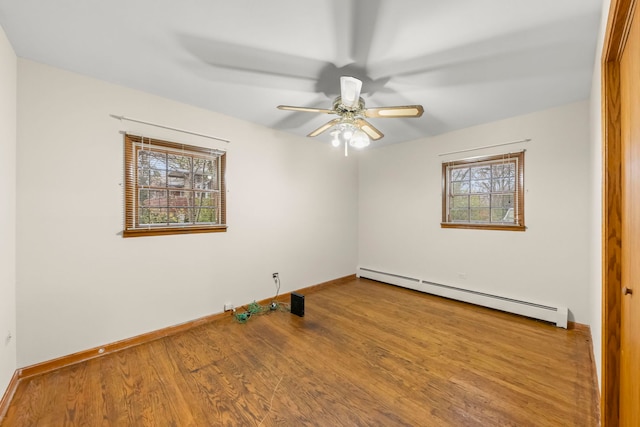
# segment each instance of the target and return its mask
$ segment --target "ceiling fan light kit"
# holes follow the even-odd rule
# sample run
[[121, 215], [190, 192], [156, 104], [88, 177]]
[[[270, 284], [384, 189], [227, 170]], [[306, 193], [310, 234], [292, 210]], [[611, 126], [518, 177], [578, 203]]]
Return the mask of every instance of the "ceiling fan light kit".
[[348, 147], [350, 146], [357, 149], [361, 149], [370, 145], [370, 137], [361, 129], [351, 123], [341, 123], [330, 133], [332, 137], [331, 142], [333, 147], [337, 148], [344, 144], [345, 152], [345, 156], [348, 156]]
[[358, 128], [352, 135], [350, 139], [349, 138], [349, 143], [352, 147], [357, 148], [364, 148], [370, 145], [370, 141], [368, 136], [365, 132]]
[[334, 100], [332, 109], [325, 109], [279, 105], [278, 109], [300, 112], [310, 112], [328, 114], [337, 114], [339, 118], [331, 120], [311, 132], [307, 136], [314, 137], [319, 135], [331, 128], [336, 128], [330, 133], [332, 137], [331, 142], [332, 146], [337, 147], [344, 144], [346, 157], [348, 153], [348, 145], [357, 148], [364, 148], [370, 145], [370, 140], [380, 140], [384, 135], [364, 118], [414, 118], [421, 117], [424, 110], [421, 105], [412, 105], [388, 107], [382, 107], [366, 109], [364, 100], [360, 96], [363, 81], [353, 77], [343, 76], [340, 79], [341, 94]]

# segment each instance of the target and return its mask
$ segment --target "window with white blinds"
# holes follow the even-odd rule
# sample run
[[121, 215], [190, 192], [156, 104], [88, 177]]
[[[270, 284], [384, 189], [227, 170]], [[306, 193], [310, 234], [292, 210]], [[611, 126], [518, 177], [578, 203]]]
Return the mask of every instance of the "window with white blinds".
[[152, 235], [221, 232], [226, 231], [225, 167], [226, 163], [226, 153], [222, 151], [126, 134], [125, 139], [125, 222], [124, 237], [131, 237]]
[[524, 231], [524, 152], [446, 162], [442, 164], [443, 182], [443, 191], [442, 228], [473, 228]]

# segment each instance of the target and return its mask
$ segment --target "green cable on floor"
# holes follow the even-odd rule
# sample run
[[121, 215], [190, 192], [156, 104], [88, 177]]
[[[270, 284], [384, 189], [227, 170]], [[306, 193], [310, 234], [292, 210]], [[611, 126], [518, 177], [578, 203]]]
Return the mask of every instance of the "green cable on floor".
[[265, 306], [261, 305], [255, 301], [248, 305], [245, 312], [237, 313], [234, 315], [236, 321], [240, 323], [245, 323], [253, 316], [262, 314], [273, 311], [290, 311], [289, 305], [285, 303], [274, 301], [270, 304]]

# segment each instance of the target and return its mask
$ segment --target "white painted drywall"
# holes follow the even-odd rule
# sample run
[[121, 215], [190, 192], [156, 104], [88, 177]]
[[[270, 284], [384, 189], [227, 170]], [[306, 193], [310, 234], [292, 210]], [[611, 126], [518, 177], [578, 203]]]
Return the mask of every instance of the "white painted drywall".
[[[283, 293], [355, 273], [357, 254], [357, 158], [347, 157], [320, 142], [272, 130], [236, 119], [21, 59], [18, 63], [18, 285], [17, 299], [19, 343], [18, 366], [28, 365], [222, 311], [225, 301], [238, 305], [273, 296], [276, 290], [270, 274], [280, 272]], [[122, 239], [123, 198], [122, 193], [123, 155], [121, 130], [143, 131], [145, 135], [213, 147], [228, 149], [228, 233], [220, 233]], [[231, 139], [227, 144], [141, 125], [120, 122], [108, 116], [113, 113]]]
[[[569, 307], [571, 319], [585, 324], [591, 322], [591, 307], [589, 287], [590, 200], [591, 192], [589, 133], [589, 102], [577, 103], [474, 127], [438, 136], [364, 152], [360, 157], [359, 174], [359, 266], [522, 300]], [[527, 149], [525, 157], [525, 207], [527, 231], [520, 232], [456, 229], [440, 228], [442, 206], [441, 181], [441, 166], [443, 161], [518, 150]], [[443, 153], [524, 139], [531, 138], [532, 142], [439, 157]]]
[[0, 26], [0, 396], [2, 396], [10, 380], [16, 369], [16, 236], [16, 144], [17, 58], [4, 32]]
[[599, 384], [601, 388], [602, 334], [602, 243], [603, 209], [602, 203], [603, 165], [602, 150], [603, 152], [602, 117], [601, 101], [602, 97], [602, 72], [601, 68], [603, 47], [610, 4], [610, 0], [603, 0], [603, 6], [592, 83], [590, 102], [590, 168], [592, 172], [591, 181], [590, 226], [590, 251], [589, 255], [590, 277], [590, 286], [589, 293], [591, 297], [590, 316], [589, 322], [593, 340], [593, 348]]

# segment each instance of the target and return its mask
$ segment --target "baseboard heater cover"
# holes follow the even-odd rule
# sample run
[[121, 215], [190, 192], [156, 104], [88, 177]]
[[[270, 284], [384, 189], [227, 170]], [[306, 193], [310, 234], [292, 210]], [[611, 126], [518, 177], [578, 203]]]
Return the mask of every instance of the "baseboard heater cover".
[[567, 328], [568, 316], [568, 308], [559, 306], [555, 307], [540, 304], [486, 293], [428, 281], [417, 278], [367, 268], [359, 267], [356, 272], [357, 277], [366, 278], [427, 293], [474, 304], [507, 312], [555, 323], [557, 327]]

